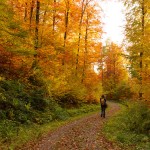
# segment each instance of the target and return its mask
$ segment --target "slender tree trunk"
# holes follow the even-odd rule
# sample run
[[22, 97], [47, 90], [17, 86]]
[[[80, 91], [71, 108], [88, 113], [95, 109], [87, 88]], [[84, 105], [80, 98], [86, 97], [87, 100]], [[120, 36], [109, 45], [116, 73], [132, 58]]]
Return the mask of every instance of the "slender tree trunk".
[[25, 23], [27, 20], [27, 1], [25, 4], [25, 7], [24, 18]]
[[[114, 79], [114, 87], [116, 87], [116, 53], [114, 53], [113, 56], [113, 67], [114, 71], [113, 69], [114, 73], [113, 71]], [[116, 48], [112, 45], [114, 44], [111, 45], [113, 52], [116, 52]]]
[[35, 51], [34, 58], [32, 65], [32, 69], [36, 69], [38, 65], [37, 55], [37, 51], [39, 47], [39, 25], [40, 11], [40, 4], [39, 0], [37, 0], [36, 3], [36, 11], [35, 26], [35, 37], [34, 41], [35, 39], [34, 43], [34, 47]]
[[114, 87], [116, 87], [116, 61], [114, 57], [114, 67], [113, 65], [114, 69]]
[[55, 33], [55, 29], [56, 19], [56, 10], [55, 6], [56, 4], [56, 0], [53, 1], [54, 6], [53, 11], [53, 37]]
[[144, 34], [145, 30], [144, 31], [145, 24], [145, 8], [144, 4], [145, 6], [145, 1], [143, 0], [142, 3], [142, 49], [140, 53], [140, 86], [139, 95], [139, 99], [142, 99], [143, 97], [143, 75], [142, 77], [143, 71], [143, 60], [144, 46], [144, 38], [145, 32]]
[[30, 15], [29, 19], [30, 17], [29, 30], [31, 30], [32, 22], [33, 13], [34, 7], [34, 0], [32, 0], [31, 5], [30, 11]]
[[104, 72], [103, 65], [103, 61], [104, 53], [103, 55], [104, 51], [104, 45], [103, 48], [101, 52], [101, 69], [102, 67], [101, 71], [102, 69], [101, 74], [101, 76], [102, 80], [101, 78], [102, 84], [102, 88], [104, 84]]
[[39, 24], [40, 10], [40, 4], [39, 0], [37, 0], [36, 11], [36, 19], [35, 32], [35, 47], [34, 45], [35, 50], [37, 50], [39, 46]]
[[67, 34], [69, 19], [69, 8], [70, 10], [69, 5], [69, 1], [66, 2], [66, 6], [65, 19], [65, 26], [64, 39], [64, 47], [63, 45], [64, 49], [64, 54], [62, 62], [62, 65], [66, 64], [65, 63], [66, 47]]
[[41, 41], [40, 45], [42, 48], [43, 43], [43, 39], [44, 27], [43, 29], [46, 19], [47, 8], [44, 12], [42, 24], [43, 24], [42, 28], [40, 41]]
[[87, 61], [86, 62], [87, 58], [87, 55], [88, 51], [87, 51], [88, 37], [88, 24], [89, 26], [88, 17], [88, 12], [87, 15], [86, 25], [85, 36], [85, 44], [84, 57], [84, 62], [82, 76], [82, 82], [81, 80], [82, 84], [85, 78], [86, 65]]
[[77, 75], [78, 66], [79, 58], [80, 47], [81, 35], [81, 29], [83, 18], [83, 16], [85, 12], [87, 6], [89, 2], [87, 1], [89, 0], [86, 0], [86, 4], [84, 5], [85, 0], [82, 1], [82, 6], [81, 15], [79, 23], [79, 27], [78, 40], [78, 46], [76, 60], [76, 77]]

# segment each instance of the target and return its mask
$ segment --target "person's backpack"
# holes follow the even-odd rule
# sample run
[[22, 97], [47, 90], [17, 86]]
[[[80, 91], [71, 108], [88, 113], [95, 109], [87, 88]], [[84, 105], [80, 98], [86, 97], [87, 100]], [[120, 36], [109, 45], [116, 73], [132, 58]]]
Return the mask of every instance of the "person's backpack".
[[101, 105], [106, 105], [106, 103], [105, 98], [101, 98], [100, 103], [101, 101]]

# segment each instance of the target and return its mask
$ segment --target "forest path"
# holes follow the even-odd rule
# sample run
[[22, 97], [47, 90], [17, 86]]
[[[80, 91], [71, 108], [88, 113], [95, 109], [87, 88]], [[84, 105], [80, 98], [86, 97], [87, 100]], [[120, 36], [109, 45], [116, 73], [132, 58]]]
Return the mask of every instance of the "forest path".
[[78, 120], [77, 120], [65, 125], [50, 133], [44, 138], [34, 145], [33, 145], [29, 148], [23, 148], [26, 150], [120, 150], [124, 148], [121, 148], [115, 143], [108, 141], [104, 136], [102, 132], [102, 127], [107, 120], [112, 116], [120, 109], [119, 105], [115, 103], [109, 102], [109, 108], [106, 112], [106, 117], [105, 119], [100, 117], [100, 113], [99, 112], [89, 116], [87, 116]]

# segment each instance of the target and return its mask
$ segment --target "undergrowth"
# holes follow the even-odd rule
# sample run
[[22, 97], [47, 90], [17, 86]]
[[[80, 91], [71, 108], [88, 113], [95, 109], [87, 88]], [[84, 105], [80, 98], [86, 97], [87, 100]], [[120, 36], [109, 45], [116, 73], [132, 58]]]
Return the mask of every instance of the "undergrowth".
[[42, 135], [50, 130], [59, 126], [71, 118], [92, 112], [97, 111], [100, 107], [97, 105], [92, 104], [90, 105], [81, 103], [76, 109], [75, 107], [70, 109], [61, 107], [52, 97], [45, 97], [46, 90], [42, 86], [37, 88], [34, 86], [28, 86], [17, 81], [7, 81], [3, 80], [5, 81], [0, 81], [0, 119], [1, 117], [0, 124], [0, 149], [13, 149], [29, 141], [34, 140], [38, 138]]
[[[90, 105], [84, 104], [84, 105], [77, 109], [78, 108], [74, 108], [65, 110], [57, 110], [59, 111], [57, 112], [59, 117], [58, 117], [52, 121], [45, 123], [41, 124], [37, 124], [23, 125], [18, 126], [18, 128], [15, 127], [17, 126], [12, 126], [12, 124], [9, 124], [6, 131], [6, 126], [4, 131], [4, 126], [1, 126], [0, 132], [3, 134], [3, 137], [1, 137], [0, 144], [0, 148], [4, 149], [20, 149], [23, 145], [28, 143], [29, 142], [33, 142], [42, 137], [46, 135], [47, 135], [47, 133], [71, 121], [75, 120], [79, 118], [90, 114], [99, 110], [99, 105], [92, 104]], [[46, 113], [42, 115], [43, 117], [45, 114], [45, 118], [47, 115]], [[10, 138], [6, 139], [6, 135], [10, 136], [8, 137]], [[64, 111], [65, 112], [64, 115], [62, 111]], [[67, 117], [66, 115], [67, 113]], [[61, 113], [62, 112], [62, 115]], [[17, 130], [14, 130], [15, 129]]]
[[131, 146], [131, 148], [141, 150], [149, 150], [150, 146], [150, 109], [144, 103], [140, 102], [136, 102], [132, 103], [128, 103], [126, 107], [119, 113], [115, 116], [109, 121], [106, 124], [104, 128], [104, 132], [109, 139], [114, 141], [118, 141], [121, 145], [127, 146]]
[[[0, 80], [0, 149], [14, 148], [18, 145], [21, 145], [26, 142], [39, 137], [45, 132], [51, 129], [52, 124], [56, 126], [62, 122], [83, 114], [86, 114], [90, 112], [98, 111], [99, 107], [98, 105], [91, 104], [87, 104], [76, 101], [82, 101], [76, 98], [74, 93], [72, 94], [71, 92], [66, 95], [62, 95], [58, 97], [49, 94], [46, 87], [44, 82], [39, 82], [36, 78], [30, 82], [24, 83], [17, 80]], [[66, 101], [65, 105], [61, 105], [63, 104], [58, 102], [62, 102]]]

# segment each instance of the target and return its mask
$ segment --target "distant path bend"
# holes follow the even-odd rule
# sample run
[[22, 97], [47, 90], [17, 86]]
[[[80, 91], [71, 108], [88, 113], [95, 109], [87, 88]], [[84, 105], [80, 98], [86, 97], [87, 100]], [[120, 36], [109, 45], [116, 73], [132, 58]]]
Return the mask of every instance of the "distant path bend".
[[63, 126], [58, 128], [58, 129], [49, 134], [44, 138], [34, 145], [33, 145], [29, 148], [30, 147], [23, 149], [26, 150], [119, 150], [123, 149], [121, 148], [115, 143], [113, 143], [107, 140], [104, 136], [102, 132], [102, 127], [104, 124], [106, 120], [107, 120], [119, 110], [120, 108], [118, 104], [109, 102], [108, 104], [110, 109], [106, 111], [106, 117], [105, 119], [100, 117], [100, 113], [98, 113], [88, 116], [85, 117]]

